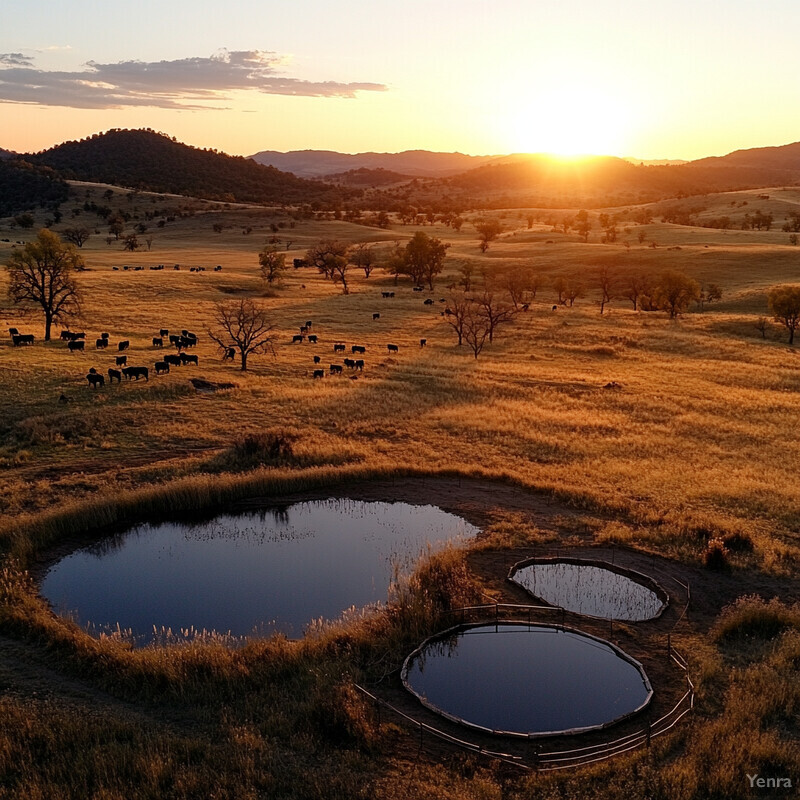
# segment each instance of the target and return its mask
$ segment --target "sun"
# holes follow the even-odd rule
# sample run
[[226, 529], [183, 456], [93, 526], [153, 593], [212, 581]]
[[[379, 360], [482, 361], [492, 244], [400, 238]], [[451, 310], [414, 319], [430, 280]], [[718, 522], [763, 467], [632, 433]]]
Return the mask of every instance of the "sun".
[[563, 86], [533, 93], [508, 115], [510, 129], [506, 131], [510, 149], [516, 152], [545, 153], [564, 158], [572, 158], [583, 155], [625, 155], [631, 117], [625, 104], [609, 94], [585, 89], [580, 93]]

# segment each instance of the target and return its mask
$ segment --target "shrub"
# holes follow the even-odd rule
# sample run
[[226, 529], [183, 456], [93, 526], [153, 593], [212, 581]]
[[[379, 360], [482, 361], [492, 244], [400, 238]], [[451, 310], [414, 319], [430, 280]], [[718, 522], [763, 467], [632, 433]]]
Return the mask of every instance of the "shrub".
[[772, 639], [790, 627], [800, 628], [800, 608], [796, 605], [788, 607], [775, 598], [768, 602], [757, 595], [747, 595], [738, 598], [733, 604], [727, 606], [723, 609], [713, 630], [716, 641], [744, 639]]
[[703, 561], [706, 568], [712, 570], [719, 571], [727, 569], [729, 566], [728, 556], [730, 551], [726, 548], [723, 540], [719, 538], [713, 538], [709, 540], [703, 553]]

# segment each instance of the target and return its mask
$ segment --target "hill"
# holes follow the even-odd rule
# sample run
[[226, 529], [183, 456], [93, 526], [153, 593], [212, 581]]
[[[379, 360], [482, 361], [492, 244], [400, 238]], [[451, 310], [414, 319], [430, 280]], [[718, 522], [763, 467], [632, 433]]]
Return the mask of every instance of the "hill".
[[4, 159], [0, 159], [0, 217], [10, 216], [39, 207], [56, 206], [68, 197], [68, 187], [65, 181], [51, 169], [44, 167], [38, 167], [24, 161]]
[[414, 150], [397, 153], [383, 153], [367, 152], [355, 154], [346, 154], [333, 151], [311, 150], [280, 152], [267, 150], [254, 154], [251, 158], [261, 164], [272, 166], [306, 178], [319, 177], [364, 168], [372, 170], [385, 169], [416, 177], [441, 177], [457, 174], [491, 161], [496, 156], [472, 156], [459, 153], [448, 153]]
[[264, 203], [318, 203], [324, 205], [337, 205], [346, 195], [346, 191], [319, 182], [309, 181], [240, 156], [234, 157], [220, 152], [191, 147], [153, 130], [124, 130], [116, 129], [78, 141], [70, 141], [26, 158], [33, 163], [55, 169], [67, 179], [105, 183], [150, 191], [188, 195], [221, 201]]
[[382, 168], [370, 169], [362, 167], [355, 169], [324, 176], [322, 180], [326, 182], [351, 186], [370, 187], [385, 186], [412, 180], [413, 176]]

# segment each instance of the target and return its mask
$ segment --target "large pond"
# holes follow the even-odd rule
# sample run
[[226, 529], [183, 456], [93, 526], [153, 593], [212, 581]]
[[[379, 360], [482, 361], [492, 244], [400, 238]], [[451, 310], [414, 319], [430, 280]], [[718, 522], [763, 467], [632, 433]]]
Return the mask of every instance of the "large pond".
[[40, 590], [56, 611], [70, 616], [94, 633], [120, 628], [130, 630], [138, 643], [146, 643], [155, 637], [154, 629], [210, 631], [240, 635], [278, 631], [298, 637], [311, 620], [337, 618], [347, 609], [385, 601], [395, 570], [407, 571], [425, 548], [474, 536], [479, 530], [462, 519], [435, 507], [329, 498], [250, 513], [224, 515], [201, 523], [146, 524], [71, 553], [48, 569]]
[[643, 583], [609, 569], [588, 564], [580, 564], [564, 561], [552, 561], [518, 565], [512, 569], [510, 578], [536, 597], [551, 605], [584, 615], [623, 621], [640, 621], [654, 618], [663, 610], [665, 603], [657, 593]]
[[652, 697], [652, 690], [641, 666], [612, 645], [589, 635], [545, 626], [507, 623], [471, 626], [459, 629], [443, 638], [430, 640], [405, 661], [403, 676], [406, 687], [432, 709], [463, 723], [497, 732], [527, 735], [563, 734], [603, 726], [643, 708]]

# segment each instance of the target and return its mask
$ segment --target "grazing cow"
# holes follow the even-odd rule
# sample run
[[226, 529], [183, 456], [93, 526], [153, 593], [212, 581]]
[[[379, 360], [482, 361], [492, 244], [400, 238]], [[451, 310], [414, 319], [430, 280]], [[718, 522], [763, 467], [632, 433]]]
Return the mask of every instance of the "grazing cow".
[[214, 271], [217, 272], [222, 271], [222, 267], [221, 265], [217, 265], [214, 267]]
[[391, 352], [397, 353], [399, 352], [399, 348], [397, 345], [393, 344], [387, 344], [388, 351]]
[[181, 269], [179, 264], [175, 264], [173, 268], [173, 269], [177, 271]]
[[390, 297], [390, 292], [386, 291], [382, 291], [381, 294], [383, 298], [387, 298]]
[[187, 364], [192, 363], [199, 366], [199, 360], [197, 355], [189, 354], [185, 353], [181, 353], [179, 357], [183, 365]]
[[380, 319], [380, 313], [373, 313], [372, 316], [373, 321]]
[[345, 350], [345, 345], [343, 344], [334, 344], [333, 349], [333, 353], [340, 352], [344, 352]]
[[321, 361], [321, 357], [317, 355], [316, 354], [313, 358], [315, 364], [319, 364]]
[[316, 344], [318, 340], [318, 338], [316, 334], [309, 334], [308, 337], [308, 342]]
[[552, 311], [557, 311], [557, 305], [553, 305], [552, 307]]
[[19, 334], [12, 337], [13, 346], [32, 345], [34, 341], [34, 334]]
[[84, 351], [85, 344], [85, 340], [74, 340], [68, 342], [68, 349], [72, 352], [80, 351]]
[[355, 368], [355, 360], [349, 358], [345, 358], [344, 361], [344, 365], [350, 368]]
[[226, 347], [223, 356], [223, 361], [229, 360], [233, 361], [236, 355], [236, 351], [234, 347]]
[[123, 340], [118, 343], [118, 352], [121, 352], [129, 348], [130, 344], [129, 340]]
[[60, 334], [60, 339], [63, 341], [69, 341], [73, 339], [73, 333], [67, 330], [63, 330]]
[[96, 388], [99, 386], [104, 386], [105, 381], [104, 376], [95, 372], [90, 372], [86, 377], [89, 383], [92, 388]]
[[113, 383], [114, 378], [119, 382], [121, 382], [121, 373], [119, 370], [112, 368], [108, 368], [109, 383]]
[[420, 347], [425, 347], [427, 344], [427, 339], [425, 338], [421, 338], [420, 341]]
[[165, 329], [161, 328], [159, 333], [160, 337], [165, 338], [169, 336], [169, 329]]
[[152, 340], [152, 345], [155, 347], [162, 347], [163, 345], [163, 338], [159, 337], [153, 337]]
[[96, 349], [103, 349], [107, 347], [108, 345], [108, 340], [104, 338], [100, 338], [96, 339]]
[[325, 373], [324, 369], [317, 369], [313, 370], [313, 378], [317, 379], [318, 378], [324, 378]]
[[363, 371], [364, 365], [364, 361], [363, 359], [359, 359], [354, 362], [354, 367], [358, 370]]
[[416, 286], [412, 288], [414, 292], [420, 292], [424, 291], [424, 287], [420, 286]]
[[147, 367], [137, 367], [133, 366], [123, 368], [122, 373], [126, 378], [126, 380], [133, 378], [138, 381], [139, 377], [144, 377], [146, 381], [149, 381], [149, 371]]
[[118, 356], [116, 357], [115, 358], [115, 362], [117, 366], [126, 366], [127, 364], [127, 356]]
[[424, 302], [425, 305], [432, 305], [434, 304], [434, 300], [430, 298], [427, 298]]
[[361, 346], [353, 345], [351, 348], [351, 352], [354, 354], [358, 353], [359, 354], [365, 354], [366, 350], [366, 346]]
[[453, 315], [453, 314], [452, 310], [448, 307], [446, 307], [444, 311], [442, 313], [443, 315], [448, 316]]
[[183, 363], [179, 355], [166, 355], [163, 360], [168, 364], [176, 366], [182, 366]]
[[340, 374], [342, 373], [343, 369], [342, 365], [331, 364], [330, 366], [330, 370], [331, 374]]
[[169, 373], [170, 371], [170, 365], [165, 361], [158, 361], [154, 364], [155, 368], [156, 374]]
[[292, 343], [303, 342], [305, 337], [301, 334], [297, 334], [292, 337]]
[[307, 326], [304, 325], [299, 328], [301, 334], [307, 334], [309, 330], [308, 326]]

